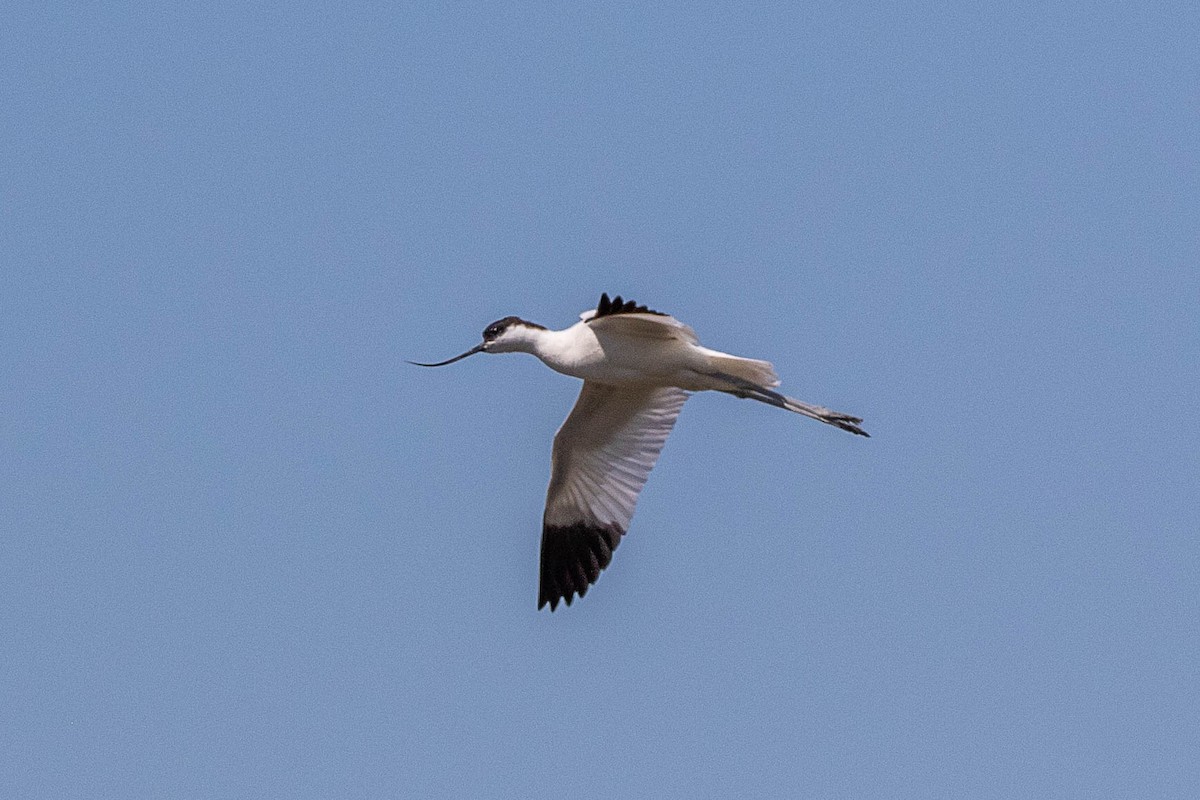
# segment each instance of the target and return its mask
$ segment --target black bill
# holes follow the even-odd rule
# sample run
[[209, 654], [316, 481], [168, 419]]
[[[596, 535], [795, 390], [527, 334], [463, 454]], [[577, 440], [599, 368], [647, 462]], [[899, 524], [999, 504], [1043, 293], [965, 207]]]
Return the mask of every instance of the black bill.
[[485, 350], [485, 344], [481, 343], [475, 347], [457, 356], [441, 362], [434, 363], [406, 362], [414, 365], [426, 367], [437, 367], [447, 365], [458, 361]]

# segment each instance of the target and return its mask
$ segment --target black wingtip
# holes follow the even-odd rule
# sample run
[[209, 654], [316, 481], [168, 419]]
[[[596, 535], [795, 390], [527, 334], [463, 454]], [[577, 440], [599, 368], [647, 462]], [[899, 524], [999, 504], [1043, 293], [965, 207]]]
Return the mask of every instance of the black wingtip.
[[616, 295], [611, 301], [607, 293], [602, 293], [593, 318], [600, 318], [611, 315], [626, 313], [642, 313], [665, 316], [663, 312], [653, 310], [632, 300], [624, 300], [621, 295]]
[[582, 598], [611, 561], [613, 553], [624, 532], [616, 525], [598, 525], [581, 522], [565, 526], [544, 525], [541, 553], [538, 610], [548, 605], [553, 613], [560, 602], [569, 607], [576, 596]]

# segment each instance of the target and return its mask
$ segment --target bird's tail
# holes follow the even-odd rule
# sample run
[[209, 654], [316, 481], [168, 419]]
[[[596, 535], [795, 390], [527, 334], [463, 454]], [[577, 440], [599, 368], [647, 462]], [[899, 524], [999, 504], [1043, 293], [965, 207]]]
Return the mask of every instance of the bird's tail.
[[700, 349], [707, 358], [710, 368], [718, 376], [732, 377], [757, 387], [773, 388], [779, 385], [780, 381], [771, 363], [766, 361], [735, 356], [701, 347]]

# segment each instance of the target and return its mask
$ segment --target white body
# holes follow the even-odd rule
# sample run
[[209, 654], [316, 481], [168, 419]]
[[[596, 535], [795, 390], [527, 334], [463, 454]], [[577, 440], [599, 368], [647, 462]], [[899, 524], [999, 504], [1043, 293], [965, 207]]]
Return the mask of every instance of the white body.
[[726, 354], [700, 346], [691, 328], [666, 315], [632, 313], [593, 320], [594, 312], [584, 313], [579, 323], [560, 331], [520, 326], [514, 327], [489, 348], [489, 352], [529, 352], [557, 372], [588, 381], [617, 386], [672, 386], [689, 391], [728, 390], [730, 384], [713, 378], [713, 372], [724, 372], [765, 387], [775, 387], [780, 383], [770, 363]]

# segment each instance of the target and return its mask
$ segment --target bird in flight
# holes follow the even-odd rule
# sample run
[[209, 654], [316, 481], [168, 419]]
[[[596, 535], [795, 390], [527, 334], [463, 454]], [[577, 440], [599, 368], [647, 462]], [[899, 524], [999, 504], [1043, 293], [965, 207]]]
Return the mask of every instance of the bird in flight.
[[560, 601], [570, 606], [576, 594], [582, 598], [606, 567], [631, 522], [637, 499], [690, 392], [713, 390], [769, 404], [865, 437], [860, 418], [796, 400], [773, 390], [780, 382], [770, 362], [730, 355], [701, 346], [693, 330], [671, 316], [625, 299], [602, 294], [597, 308], [583, 312], [578, 323], [558, 332], [511, 315], [486, 326], [481, 343], [459, 356], [437, 363], [408, 362], [423, 367], [445, 366], [478, 353], [528, 352], [556, 371], [585, 381], [575, 406], [553, 439], [552, 464], [543, 522], [538, 606], [554, 610]]

